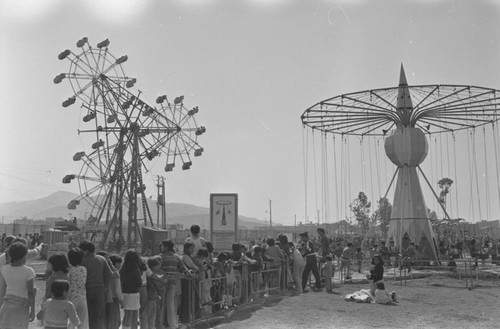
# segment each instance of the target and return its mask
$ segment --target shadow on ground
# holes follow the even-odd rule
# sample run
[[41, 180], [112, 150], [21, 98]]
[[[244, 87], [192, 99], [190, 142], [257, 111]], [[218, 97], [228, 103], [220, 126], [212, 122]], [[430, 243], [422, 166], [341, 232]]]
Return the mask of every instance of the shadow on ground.
[[223, 324], [229, 324], [229, 323], [242, 321], [250, 319], [257, 311], [266, 308], [275, 306], [281, 302], [284, 298], [288, 296], [292, 296], [294, 294], [286, 294], [288, 295], [272, 296], [243, 305], [239, 306], [219, 314], [203, 320], [197, 323], [192, 325], [191, 328], [200, 329], [208, 329]]

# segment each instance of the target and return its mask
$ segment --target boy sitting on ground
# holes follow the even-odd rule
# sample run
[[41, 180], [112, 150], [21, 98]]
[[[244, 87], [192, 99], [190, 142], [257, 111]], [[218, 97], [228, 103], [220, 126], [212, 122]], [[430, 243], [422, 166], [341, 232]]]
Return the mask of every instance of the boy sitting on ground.
[[397, 304], [396, 293], [395, 291], [389, 293], [385, 290], [385, 286], [383, 281], [379, 281], [375, 283], [376, 287], [374, 296], [375, 300], [375, 303], [384, 304]]

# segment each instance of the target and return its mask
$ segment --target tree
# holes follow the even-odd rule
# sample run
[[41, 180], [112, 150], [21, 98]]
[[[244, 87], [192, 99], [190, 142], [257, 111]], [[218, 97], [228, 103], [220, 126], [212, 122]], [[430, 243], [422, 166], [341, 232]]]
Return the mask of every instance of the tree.
[[377, 224], [375, 225], [380, 225], [383, 236], [386, 238], [390, 222], [392, 210], [392, 206], [388, 199], [382, 196], [378, 201], [378, 209], [373, 213], [372, 218], [372, 223]]
[[440, 194], [438, 200], [443, 206], [444, 209], [446, 209], [446, 197], [450, 190], [450, 188], [454, 181], [451, 179], [446, 177], [441, 179], [438, 182], [439, 188], [441, 189]]
[[361, 228], [363, 235], [366, 235], [371, 225], [371, 220], [369, 215], [371, 204], [364, 192], [359, 192], [358, 197], [351, 202], [350, 208], [353, 213], [357, 223]]
[[436, 212], [435, 211], [428, 208], [427, 211], [428, 217], [430, 220], [433, 227], [438, 224], [438, 217]]

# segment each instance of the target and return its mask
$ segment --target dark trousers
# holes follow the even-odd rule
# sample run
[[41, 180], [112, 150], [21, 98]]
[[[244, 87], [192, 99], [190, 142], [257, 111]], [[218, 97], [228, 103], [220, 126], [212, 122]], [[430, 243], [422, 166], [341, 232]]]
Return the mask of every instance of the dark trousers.
[[106, 320], [105, 311], [106, 307], [105, 298], [105, 291], [104, 287], [93, 287], [91, 288], [87, 288], [87, 294], [86, 292], [87, 300], [88, 313], [89, 321], [89, 329], [105, 329]]
[[320, 289], [321, 287], [321, 282], [317, 264], [317, 261], [315, 256], [308, 256], [310, 257], [306, 257], [306, 263], [302, 277], [302, 285], [303, 291], [306, 287], [308, 278], [311, 270], [315, 279], [315, 284], [316, 288]]
[[140, 298], [139, 321], [141, 329], [142, 327], [146, 328], [148, 323], [147, 315], [147, 311], [148, 299], [147, 290], [146, 286], [142, 286], [139, 288]]

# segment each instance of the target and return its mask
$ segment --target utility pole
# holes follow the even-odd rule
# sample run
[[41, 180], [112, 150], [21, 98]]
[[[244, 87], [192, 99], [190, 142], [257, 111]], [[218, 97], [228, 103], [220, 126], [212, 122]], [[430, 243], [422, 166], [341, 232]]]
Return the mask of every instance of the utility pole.
[[162, 229], [166, 229], [166, 219], [165, 188], [165, 181], [164, 177], [160, 176], [157, 176], [157, 227], [160, 227], [160, 217], [161, 219], [161, 225]]
[[269, 199], [269, 214], [270, 228], [272, 228], [272, 200]]

